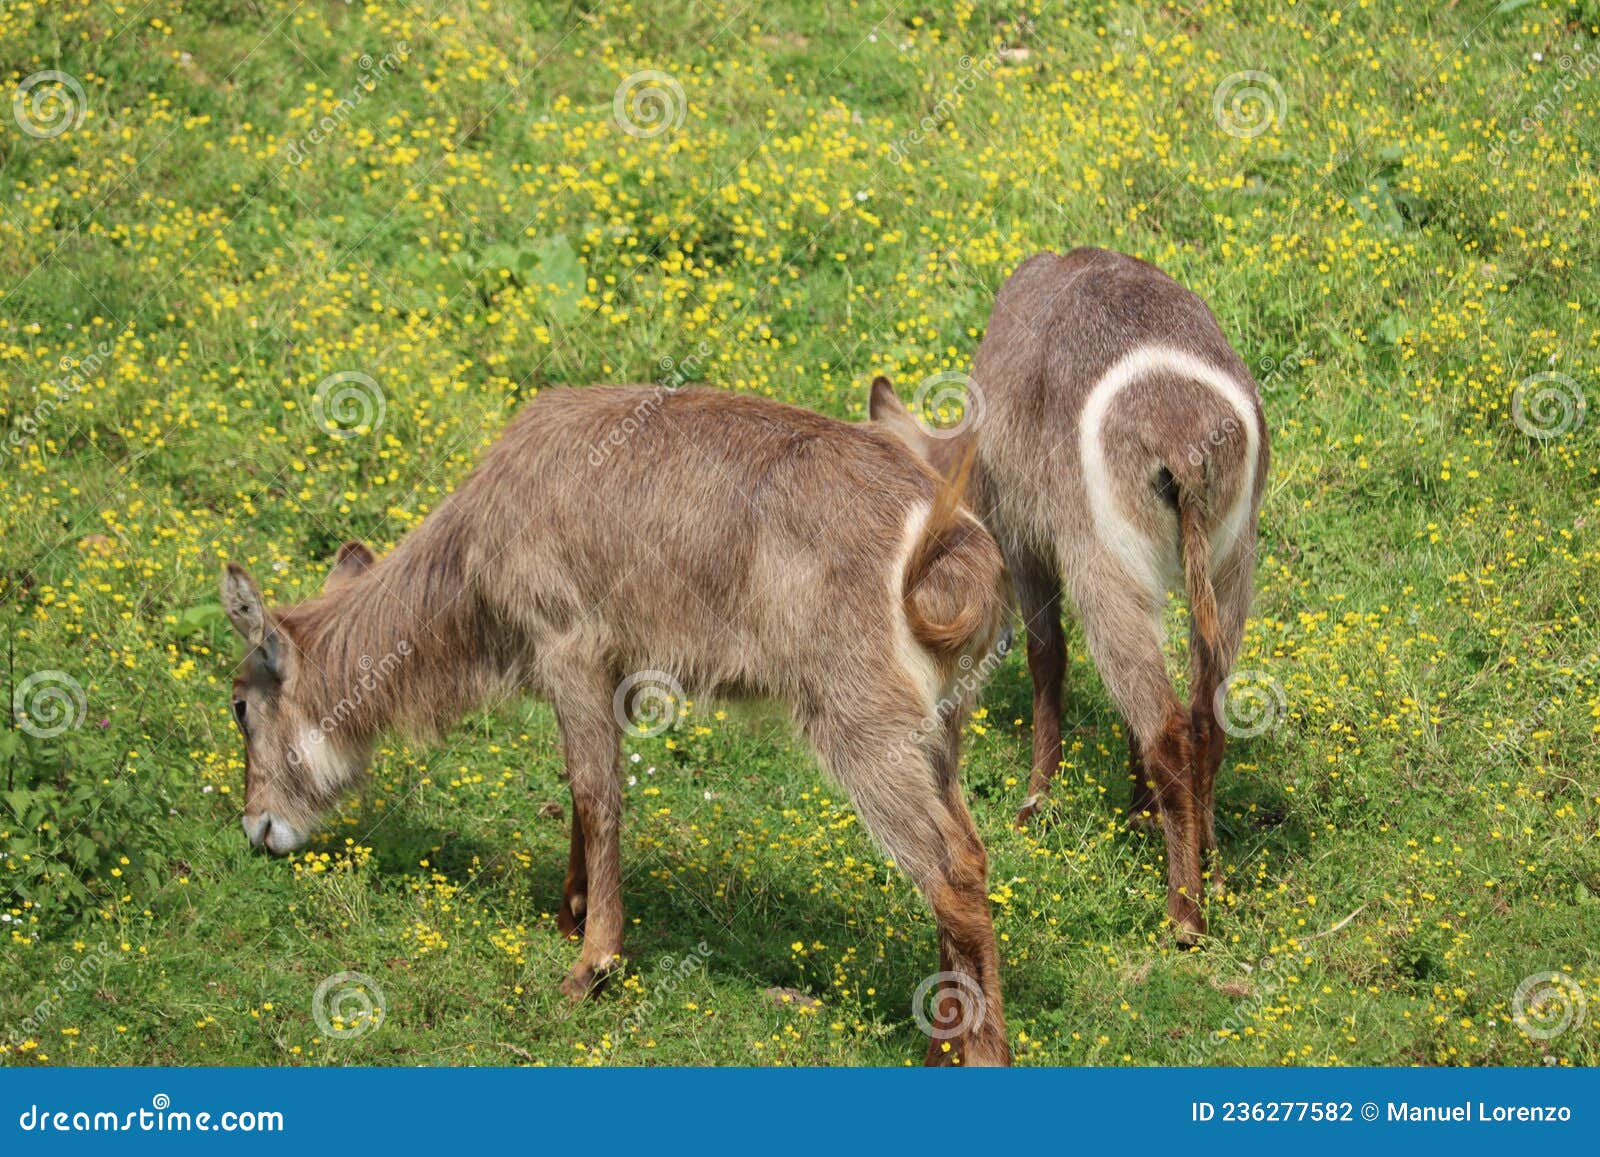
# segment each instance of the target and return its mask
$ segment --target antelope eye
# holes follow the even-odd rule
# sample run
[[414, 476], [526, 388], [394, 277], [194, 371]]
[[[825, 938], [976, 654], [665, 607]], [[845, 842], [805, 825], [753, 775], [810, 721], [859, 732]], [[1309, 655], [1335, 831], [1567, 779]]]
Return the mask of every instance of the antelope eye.
[[235, 699], [232, 703], [232, 713], [237, 725], [242, 733], [247, 734], [246, 717], [247, 702], [242, 699]]

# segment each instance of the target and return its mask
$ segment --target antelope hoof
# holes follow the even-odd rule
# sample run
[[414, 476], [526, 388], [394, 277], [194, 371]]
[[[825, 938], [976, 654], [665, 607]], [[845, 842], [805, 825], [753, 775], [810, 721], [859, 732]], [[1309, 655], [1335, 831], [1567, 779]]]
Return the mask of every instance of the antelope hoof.
[[564, 995], [574, 1003], [581, 1002], [593, 995], [597, 995], [604, 987], [611, 974], [623, 966], [622, 956], [614, 954], [601, 964], [592, 965], [581, 962], [574, 967], [560, 986]]
[[1203, 946], [1207, 933], [1204, 918], [1196, 915], [1188, 919], [1173, 918], [1176, 928], [1176, 942], [1181, 949], [1188, 950]]
[[1038, 794], [1032, 794], [1025, 800], [1015, 819], [1014, 826], [1018, 831], [1026, 831], [1036, 820], [1040, 828], [1048, 827], [1048, 819], [1039, 819], [1044, 805], [1044, 797]]

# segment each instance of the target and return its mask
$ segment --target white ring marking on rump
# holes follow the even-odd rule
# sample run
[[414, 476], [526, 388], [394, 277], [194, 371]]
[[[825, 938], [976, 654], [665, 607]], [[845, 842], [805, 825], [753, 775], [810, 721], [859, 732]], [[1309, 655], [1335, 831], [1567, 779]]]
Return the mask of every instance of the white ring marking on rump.
[[1080, 416], [1079, 447], [1086, 495], [1100, 542], [1123, 563], [1132, 577], [1153, 591], [1166, 589], [1159, 544], [1148, 541], [1118, 507], [1101, 437], [1105, 415], [1119, 392], [1146, 374], [1162, 372], [1202, 383], [1219, 394], [1235, 410], [1246, 438], [1246, 476], [1231, 510], [1218, 528], [1226, 542], [1213, 564], [1224, 560], [1241, 538], [1250, 513], [1254, 493], [1259, 435], [1253, 408], [1246, 392], [1235, 378], [1187, 352], [1169, 346], [1144, 346], [1127, 353], [1105, 372], [1090, 391]]

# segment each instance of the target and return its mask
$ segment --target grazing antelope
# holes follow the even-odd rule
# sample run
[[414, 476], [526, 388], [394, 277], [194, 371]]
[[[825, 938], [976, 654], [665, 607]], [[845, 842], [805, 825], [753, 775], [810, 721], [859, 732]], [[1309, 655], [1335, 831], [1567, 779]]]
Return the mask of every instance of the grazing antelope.
[[628, 717], [621, 699], [639, 673], [692, 690], [780, 699], [877, 839], [926, 896], [937, 918], [941, 974], [933, 1014], [953, 1039], [929, 1041], [928, 1062], [1009, 1063], [986, 881], [986, 856], [959, 789], [959, 731], [972, 691], [960, 674], [999, 637], [1007, 615], [1002, 556], [989, 534], [956, 502], [957, 491], [886, 433], [770, 401], [711, 390], [599, 386], [548, 391], [526, 406], [459, 488], [381, 560], [359, 543], [345, 544], [321, 594], [298, 606], [268, 610], [252, 577], [230, 562], [221, 580], [223, 608], [250, 648], [235, 682], [233, 709], [246, 744], [245, 830], [252, 845], [282, 855], [301, 847], [318, 819], [363, 772], [376, 738], [386, 731], [433, 739], [466, 711], [502, 695], [526, 691], [549, 698], [557, 716], [575, 814], [558, 927], [585, 940], [562, 991], [582, 1000], [620, 963], [624, 928], [618, 826], [622, 795], [619, 741]]
[[[1001, 288], [973, 368], [972, 419], [948, 438], [922, 428], [881, 378], [873, 386], [870, 412], [939, 469], [977, 445], [968, 498], [1002, 546], [1025, 624], [1034, 702], [1032, 777], [1018, 823], [1033, 816], [1061, 759], [1060, 711], [1066, 655], [1061, 619], [1062, 587], [1077, 608], [1091, 656], [1127, 724], [1133, 821], [1159, 814], [1168, 853], [1168, 913], [1185, 945], [1204, 935], [1201, 876], [1214, 851], [1214, 783], [1225, 745], [1214, 702], [1239, 649], [1252, 591], [1258, 511], [1268, 464], [1268, 439], [1256, 384], [1201, 299], [1146, 262], [1105, 250], [1082, 248], [1063, 256], [1041, 253], [1024, 262]], [[1162, 616], [1167, 589], [1185, 588], [1191, 608], [1189, 706], [1180, 703], [1164, 669]]]

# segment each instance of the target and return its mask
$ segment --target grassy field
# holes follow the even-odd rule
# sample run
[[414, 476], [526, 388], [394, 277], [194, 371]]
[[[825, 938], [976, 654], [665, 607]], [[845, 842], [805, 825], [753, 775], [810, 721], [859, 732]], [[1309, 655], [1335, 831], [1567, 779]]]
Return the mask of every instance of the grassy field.
[[1029, 689], [1020, 654], [1005, 662], [967, 728], [967, 789], [987, 842], [1012, 1044], [1019, 1064], [1588, 1064], [1600, 1055], [1600, 722], [1600, 336], [1596, 222], [1600, 12], [1586, 0], [1431, 5], [1129, 4], [579, 3], [16, 0], [0, 10], [0, 73], [17, 98], [0, 116], [0, 595], [11, 724], [0, 736], [0, 1062], [23, 1064], [895, 1064], [922, 1056], [909, 994], [937, 966], [931, 919], [774, 711], [694, 701], [673, 730], [629, 742], [623, 851], [632, 971], [597, 1000], [572, 1008], [556, 988], [578, 950], [555, 930], [568, 811], [551, 712], [522, 702], [465, 721], [438, 749], [383, 748], [370, 784], [290, 863], [249, 854], [239, 826], [244, 767], [227, 700], [236, 642], [215, 605], [220, 561], [244, 560], [279, 602], [314, 592], [343, 538], [391, 546], [452, 488], [511, 414], [540, 388], [609, 380], [700, 380], [859, 419], [874, 372], [902, 383], [968, 368], [997, 286], [1029, 252], [1098, 243], [1152, 259], [1206, 298], [1261, 383], [1275, 446], [1256, 603], [1243, 654], [1261, 734], [1232, 744], [1218, 794], [1231, 894], [1211, 908], [1214, 944], [1185, 954], [1163, 929], [1162, 841], [1127, 831], [1122, 730], [1072, 627], [1067, 746], [1050, 826], [1012, 831], [1027, 769]]

